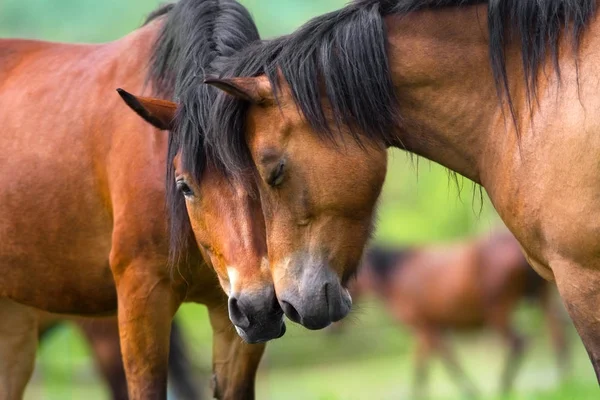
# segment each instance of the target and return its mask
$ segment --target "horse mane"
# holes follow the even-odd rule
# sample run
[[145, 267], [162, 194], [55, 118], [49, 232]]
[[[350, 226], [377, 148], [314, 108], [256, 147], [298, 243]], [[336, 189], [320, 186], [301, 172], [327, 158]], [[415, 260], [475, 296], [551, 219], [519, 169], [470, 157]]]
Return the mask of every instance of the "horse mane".
[[[364, 138], [381, 140], [390, 145], [398, 142], [396, 134], [400, 121], [398, 115], [398, 102], [394, 91], [387, 52], [388, 45], [384, 17], [391, 15], [401, 15], [420, 10], [481, 4], [488, 4], [490, 60], [500, 99], [506, 97], [514, 117], [506, 67], [505, 48], [510, 41], [519, 37], [522, 49], [522, 58], [528, 95], [535, 93], [537, 73], [541, 64], [551, 56], [558, 74], [558, 42], [563, 32], [570, 35], [577, 48], [581, 34], [595, 13], [595, 0], [356, 0], [344, 8], [315, 18], [302, 26], [292, 34], [251, 46], [223, 63], [220, 77], [250, 77], [266, 75], [270, 81], [276, 96], [280, 91], [280, 72], [290, 88], [294, 101], [307, 121], [318, 135], [330, 139], [335, 138], [341, 124], [347, 127], [354, 138], [359, 141]], [[207, 140], [228, 170], [237, 173], [246, 169], [250, 161], [243, 134], [245, 112], [248, 106], [246, 102], [222, 94], [218, 97], [211, 119], [217, 130], [207, 132]], [[327, 121], [325, 110], [328, 105], [332, 109], [333, 121]], [[324, 90], [327, 102], [320, 101]]]
[[157, 19], [167, 14], [172, 10], [175, 5], [174, 3], [169, 3], [160, 6], [155, 10], [152, 11], [146, 18], [142, 26], [145, 26]]
[[179, 151], [183, 168], [195, 177], [200, 180], [208, 160], [204, 139], [208, 121], [209, 111], [217, 95], [216, 89], [203, 84], [203, 80], [215, 70], [214, 66], [220, 58], [230, 56], [259, 39], [258, 31], [249, 13], [241, 4], [234, 0], [180, 0], [178, 3], [161, 7], [148, 18], [156, 18], [161, 15], [166, 15], [164, 23], [154, 45], [147, 78], [156, 96], [174, 99], [179, 105], [173, 130], [169, 135], [166, 182], [167, 202], [169, 221], [171, 262], [176, 263], [186, 256], [188, 248], [194, 240], [183, 196], [176, 189], [174, 159]]
[[390, 278], [391, 274], [401, 268], [414, 250], [410, 248], [386, 248], [378, 246], [374, 246], [367, 250], [365, 257], [364, 268], [368, 268], [372, 272], [374, 277], [381, 283], [386, 282]]

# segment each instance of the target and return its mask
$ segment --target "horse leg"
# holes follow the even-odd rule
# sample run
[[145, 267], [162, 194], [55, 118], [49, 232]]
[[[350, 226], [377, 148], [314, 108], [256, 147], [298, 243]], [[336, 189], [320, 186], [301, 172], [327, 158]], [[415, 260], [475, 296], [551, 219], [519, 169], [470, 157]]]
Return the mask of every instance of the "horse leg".
[[509, 350], [504, 368], [502, 373], [500, 385], [501, 385], [501, 392], [505, 394], [509, 393], [513, 385], [519, 369], [522, 363], [524, 351], [525, 351], [526, 341], [510, 324], [509, 318], [510, 316], [508, 312], [503, 312], [498, 316], [492, 319], [492, 324], [507, 343]]
[[210, 320], [213, 331], [213, 372], [214, 398], [221, 400], [253, 400], [255, 396], [255, 385], [256, 373], [265, 348], [265, 344], [247, 344], [238, 336], [228, 317], [226, 301], [213, 307], [209, 307]]
[[558, 369], [563, 380], [569, 376], [570, 368], [570, 351], [565, 329], [565, 322], [561, 317], [561, 311], [554, 296], [553, 286], [549, 283], [540, 291], [539, 298], [541, 308], [545, 318], [550, 335], [551, 342], [556, 354]]
[[551, 264], [559, 291], [568, 312], [587, 351], [597, 377], [600, 383], [600, 314], [598, 310], [600, 303], [600, 267], [592, 265], [585, 267], [580, 264], [566, 260], [562, 260]]
[[430, 333], [431, 337], [430, 339], [436, 350], [440, 356], [450, 375], [464, 392], [467, 398], [478, 398], [478, 391], [473, 383], [469, 379], [464, 371], [458, 362], [456, 357], [450, 347], [445, 342], [439, 333]]
[[165, 264], [146, 260], [135, 260], [125, 265], [111, 262], [118, 295], [118, 319], [122, 357], [128, 383], [129, 398], [133, 400], [166, 399], [168, 366], [169, 341], [172, 318], [180, 304], [180, 300], [172, 290], [171, 283]]
[[79, 321], [78, 324], [94, 351], [96, 363], [103, 376], [110, 387], [113, 400], [128, 400], [127, 383], [120, 349], [118, 324], [116, 319], [98, 319], [90, 321]]
[[26, 386], [33, 372], [38, 341], [37, 316], [33, 309], [19, 304], [7, 299], [0, 299], [0, 400], [17, 400], [22, 399]]
[[419, 331], [417, 333], [417, 348], [415, 354], [415, 372], [413, 388], [413, 398], [418, 399], [422, 399], [426, 398], [426, 387], [429, 375], [429, 363], [432, 351], [434, 347], [434, 343], [431, 338], [431, 335], [426, 332]]

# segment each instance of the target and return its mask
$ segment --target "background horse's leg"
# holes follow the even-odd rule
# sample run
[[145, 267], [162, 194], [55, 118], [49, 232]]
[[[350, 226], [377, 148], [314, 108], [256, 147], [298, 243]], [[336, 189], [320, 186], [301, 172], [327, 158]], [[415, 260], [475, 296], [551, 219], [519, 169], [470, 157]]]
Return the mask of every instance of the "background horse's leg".
[[478, 391], [459, 364], [455, 355], [449, 346], [445, 343], [444, 339], [438, 332], [434, 332], [430, 330], [427, 335], [430, 335], [429, 340], [433, 347], [439, 354], [450, 375], [464, 392], [467, 398], [478, 398]]
[[429, 363], [432, 351], [434, 347], [434, 343], [431, 339], [431, 335], [426, 332], [423, 332], [418, 329], [416, 333], [417, 339], [417, 346], [415, 354], [415, 373], [413, 387], [413, 398], [418, 399], [423, 399], [427, 397], [426, 388], [429, 376]]
[[554, 286], [551, 282], [547, 282], [547, 284], [540, 290], [538, 295], [541, 309], [544, 315], [552, 344], [556, 353], [558, 368], [562, 379], [568, 378], [570, 374], [570, 351], [566, 333], [566, 321], [563, 320], [563, 313], [554, 295], [555, 293]]
[[166, 264], [151, 260], [137, 260], [124, 264], [114, 261], [111, 256], [111, 265], [118, 293], [118, 316], [121, 348], [128, 384], [130, 400], [166, 400], [169, 344], [171, 321], [180, 303], [180, 299], [174, 295]]
[[560, 294], [587, 351], [598, 379], [600, 383], [600, 263], [596, 261], [585, 265], [567, 260], [562, 260], [550, 263]]
[[220, 400], [253, 400], [255, 396], [255, 385], [256, 373], [265, 348], [265, 344], [247, 344], [239, 337], [229, 319], [227, 309], [227, 302], [223, 302], [209, 307], [209, 314], [213, 332], [213, 347], [214, 397]]
[[510, 312], [505, 312], [501, 315], [497, 315], [491, 322], [493, 326], [500, 334], [507, 344], [509, 350], [504, 368], [502, 372], [500, 384], [500, 389], [503, 394], [507, 394], [511, 390], [522, 362], [526, 344], [525, 340], [510, 324]]
[[99, 319], [93, 320], [77, 321], [93, 350], [98, 368], [105, 380], [109, 384], [113, 400], [128, 400], [127, 382], [123, 365], [120, 347], [118, 324], [116, 319]]
[[37, 315], [33, 309], [19, 304], [7, 299], [0, 299], [0, 400], [18, 400], [22, 399], [24, 391], [33, 371], [38, 340]]
[[[481, 264], [484, 279], [481, 286], [483, 305], [483, 314], [488, 325], [499, 333], [507, 345], [508, 349], [507, 357], [500, 378], [500, 390], [504, 395], [511, 390], [522, 362], [525, 345], [525, 340], [514, 328], [511, 324], [511, 318], [514, 314], [520, 302], [526, 296], [528, 274], [532, 274], [528, 266], [519, 264], [514, 265], [493, 263], [487, 260], [488, 264]], [[541, 278], [535, 276], [537, 282]]]

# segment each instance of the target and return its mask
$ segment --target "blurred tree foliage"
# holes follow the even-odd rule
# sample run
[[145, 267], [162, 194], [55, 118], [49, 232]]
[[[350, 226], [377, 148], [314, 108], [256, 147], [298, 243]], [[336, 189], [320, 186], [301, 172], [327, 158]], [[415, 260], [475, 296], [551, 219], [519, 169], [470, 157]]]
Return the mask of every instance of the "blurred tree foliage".
[[[145, 15], [165, 1], [151, 0], [106, 0], [102, 1], [92, 0], [1, 0], [0, 5], [0, 36], [7, 37], [42, 38], [47, 40], [89, 42], [99, 42], [113, 40], [133, 30], [143, 22]], [[346, 3], [342, 0], [241, 0], [250, 9], [259, 26], [264, 37], [268, 37], [286, 33], [312, 17], [341, 7]]]

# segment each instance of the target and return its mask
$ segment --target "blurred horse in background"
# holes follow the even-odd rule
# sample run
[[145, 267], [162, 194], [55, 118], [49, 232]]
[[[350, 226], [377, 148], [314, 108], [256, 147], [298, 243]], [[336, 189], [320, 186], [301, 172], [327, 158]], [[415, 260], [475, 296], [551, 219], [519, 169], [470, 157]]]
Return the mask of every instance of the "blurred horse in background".
[[511, 389], [521, 363], [526, 343], [511, 321], [522, 299], [534, 299], [544, 314], [558, 361], [560, 372], [564, 376], [568, 369], [569, 351], [554, 284], [543, 279], [529, 266], [516, 239], [509, 233], [502, 232], [481, 238], [451, 244], [399, 249], [374, 247], [367, 251], [364, 263], [355, 280], [350, 283], [349, 288], [354, 300], [369, 292], [383, 301], [393, 318], [411, 328], [415, 333], [417, 340], [414, 389], [415, 395], [422, 397], [428, 376], [428, 362], [433, 354], [439, 355], [453, 378], [469, 397], [476, 397], [477, 391], [462, 369], [451, 349], [445, 342], [443, 336], [446, 330], [459, 331], [480, 330], [487, 328], [497, 331], [507, 344], [509, 351], [501, 379], [501, 390], [505, 393]]
[[[117, 319], [113, 317], [88, 319], [80, 318], [73, 318], [67, 321], [63, 316], [40, 312], [38, 321], [39, 333], [39, 341], [41, 346], [50, 339], [57, 330], [70, 322], [74, 323], [86, 339], [96, 363], [97, 369], [108, 386], [113, 400], [128, 400], [127, 382], [121, 354]], [[171, 327], [168, 370], [169, 374], [169, 385], [177, 400], [199, 400], [204, 398], [204, 389], [196, 383], [192, 364], [189, 359], [182, 329], [175, 319]]]

